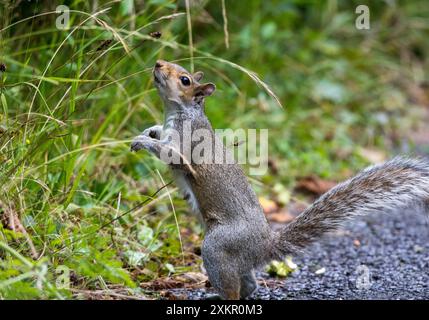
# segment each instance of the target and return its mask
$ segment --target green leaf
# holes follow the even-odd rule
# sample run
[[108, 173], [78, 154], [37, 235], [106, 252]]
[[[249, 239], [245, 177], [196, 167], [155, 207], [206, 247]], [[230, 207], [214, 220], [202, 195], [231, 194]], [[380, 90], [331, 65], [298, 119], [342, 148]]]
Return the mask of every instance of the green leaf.
[[144, 225], [142, 226], [141, 226], [139, 231], [137, 235], [137, 237], [141, 243], [142, 245], [146, 246], [150, 244], [151, 241], [152, 243], [154, 233], [152, 229], [149, 227]]
[[8, 116], [8, 106], [6, 98], [4, 93], [1, 93], [0, 98], [1, 103], [2, 105], [3, 111], [6, 117]]
[[148, 257], [148, 255], [147, 253], [139, 252], [140, 251], [127, 250], [124, 254], [127, 259], [128, 264], [133, 267], [141, 266], [143, 262], [147, 261]]
[[270, 275], [271, 276], [286, 277], [294, 270], [285, 263], [287, 262], [273, 261], [268, 265], [267, 270], [267, 271]]
[[120, 10], [122, 15], [125, 16], [132, 14], [134, 7], [134, 0], [122, 0], [120, 4]]

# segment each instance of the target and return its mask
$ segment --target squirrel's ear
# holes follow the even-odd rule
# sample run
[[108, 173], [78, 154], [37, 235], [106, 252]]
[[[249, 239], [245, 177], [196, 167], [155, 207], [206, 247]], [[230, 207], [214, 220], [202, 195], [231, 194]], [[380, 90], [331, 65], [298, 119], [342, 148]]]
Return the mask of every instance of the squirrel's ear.
[[204, 74], [202, 71], [198, 71], [194, 73], [193, 76], [194, 80], [198, 82], [203, 78]]
[[203, 96], [205, 97], [209, 96], [216, 90], [216, 86], [212, 83], [207, 83], [199, 86], [198, 87], [196, 91], [195, 95], [199, 96]]

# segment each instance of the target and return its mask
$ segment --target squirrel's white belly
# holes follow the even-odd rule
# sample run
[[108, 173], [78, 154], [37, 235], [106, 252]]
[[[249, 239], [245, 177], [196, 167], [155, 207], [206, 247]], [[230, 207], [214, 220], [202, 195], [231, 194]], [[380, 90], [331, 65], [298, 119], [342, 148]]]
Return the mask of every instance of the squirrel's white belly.
[[203, 222], [200, 210], [198, 201], [187, 178], [183, 172], [179, 170], [173, 170], [173, 175], [176, 183], [184, 198], [188, 203], [191, 209], [192, 213], [193, 213], [198, 216], [198, 218]]

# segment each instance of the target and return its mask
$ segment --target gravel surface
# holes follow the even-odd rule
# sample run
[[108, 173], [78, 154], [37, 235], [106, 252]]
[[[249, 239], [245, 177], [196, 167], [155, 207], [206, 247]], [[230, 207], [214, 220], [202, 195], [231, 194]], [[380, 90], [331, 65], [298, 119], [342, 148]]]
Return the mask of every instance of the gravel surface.
[[[379, 215], [362, 218], [349, 222], [342, 231], [327, 237], [322, 241], [314, 245], [302, 257], [296, 257], [292, 260], [299, 266], [287, 279], [271, 278], [266, 273], [257, 273], [260, 286], [257, 292], [253, 295], [252, 299], [429, 299], [429, 218], [409, 212], [403, 212], [399, 214]], [[203, 299], [211, 290], [202, 289], [182, 292], [190, 299]]]

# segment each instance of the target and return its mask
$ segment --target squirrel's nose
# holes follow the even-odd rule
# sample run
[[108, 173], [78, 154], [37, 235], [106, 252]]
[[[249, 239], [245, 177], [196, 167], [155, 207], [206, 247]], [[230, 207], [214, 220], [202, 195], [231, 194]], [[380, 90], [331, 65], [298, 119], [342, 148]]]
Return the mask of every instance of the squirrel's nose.
[[165, 62], [161, 60], [157, 60], [155, 66], [155, 68], [161, 68], [162, 67], [164, 63], [162, 62]]

